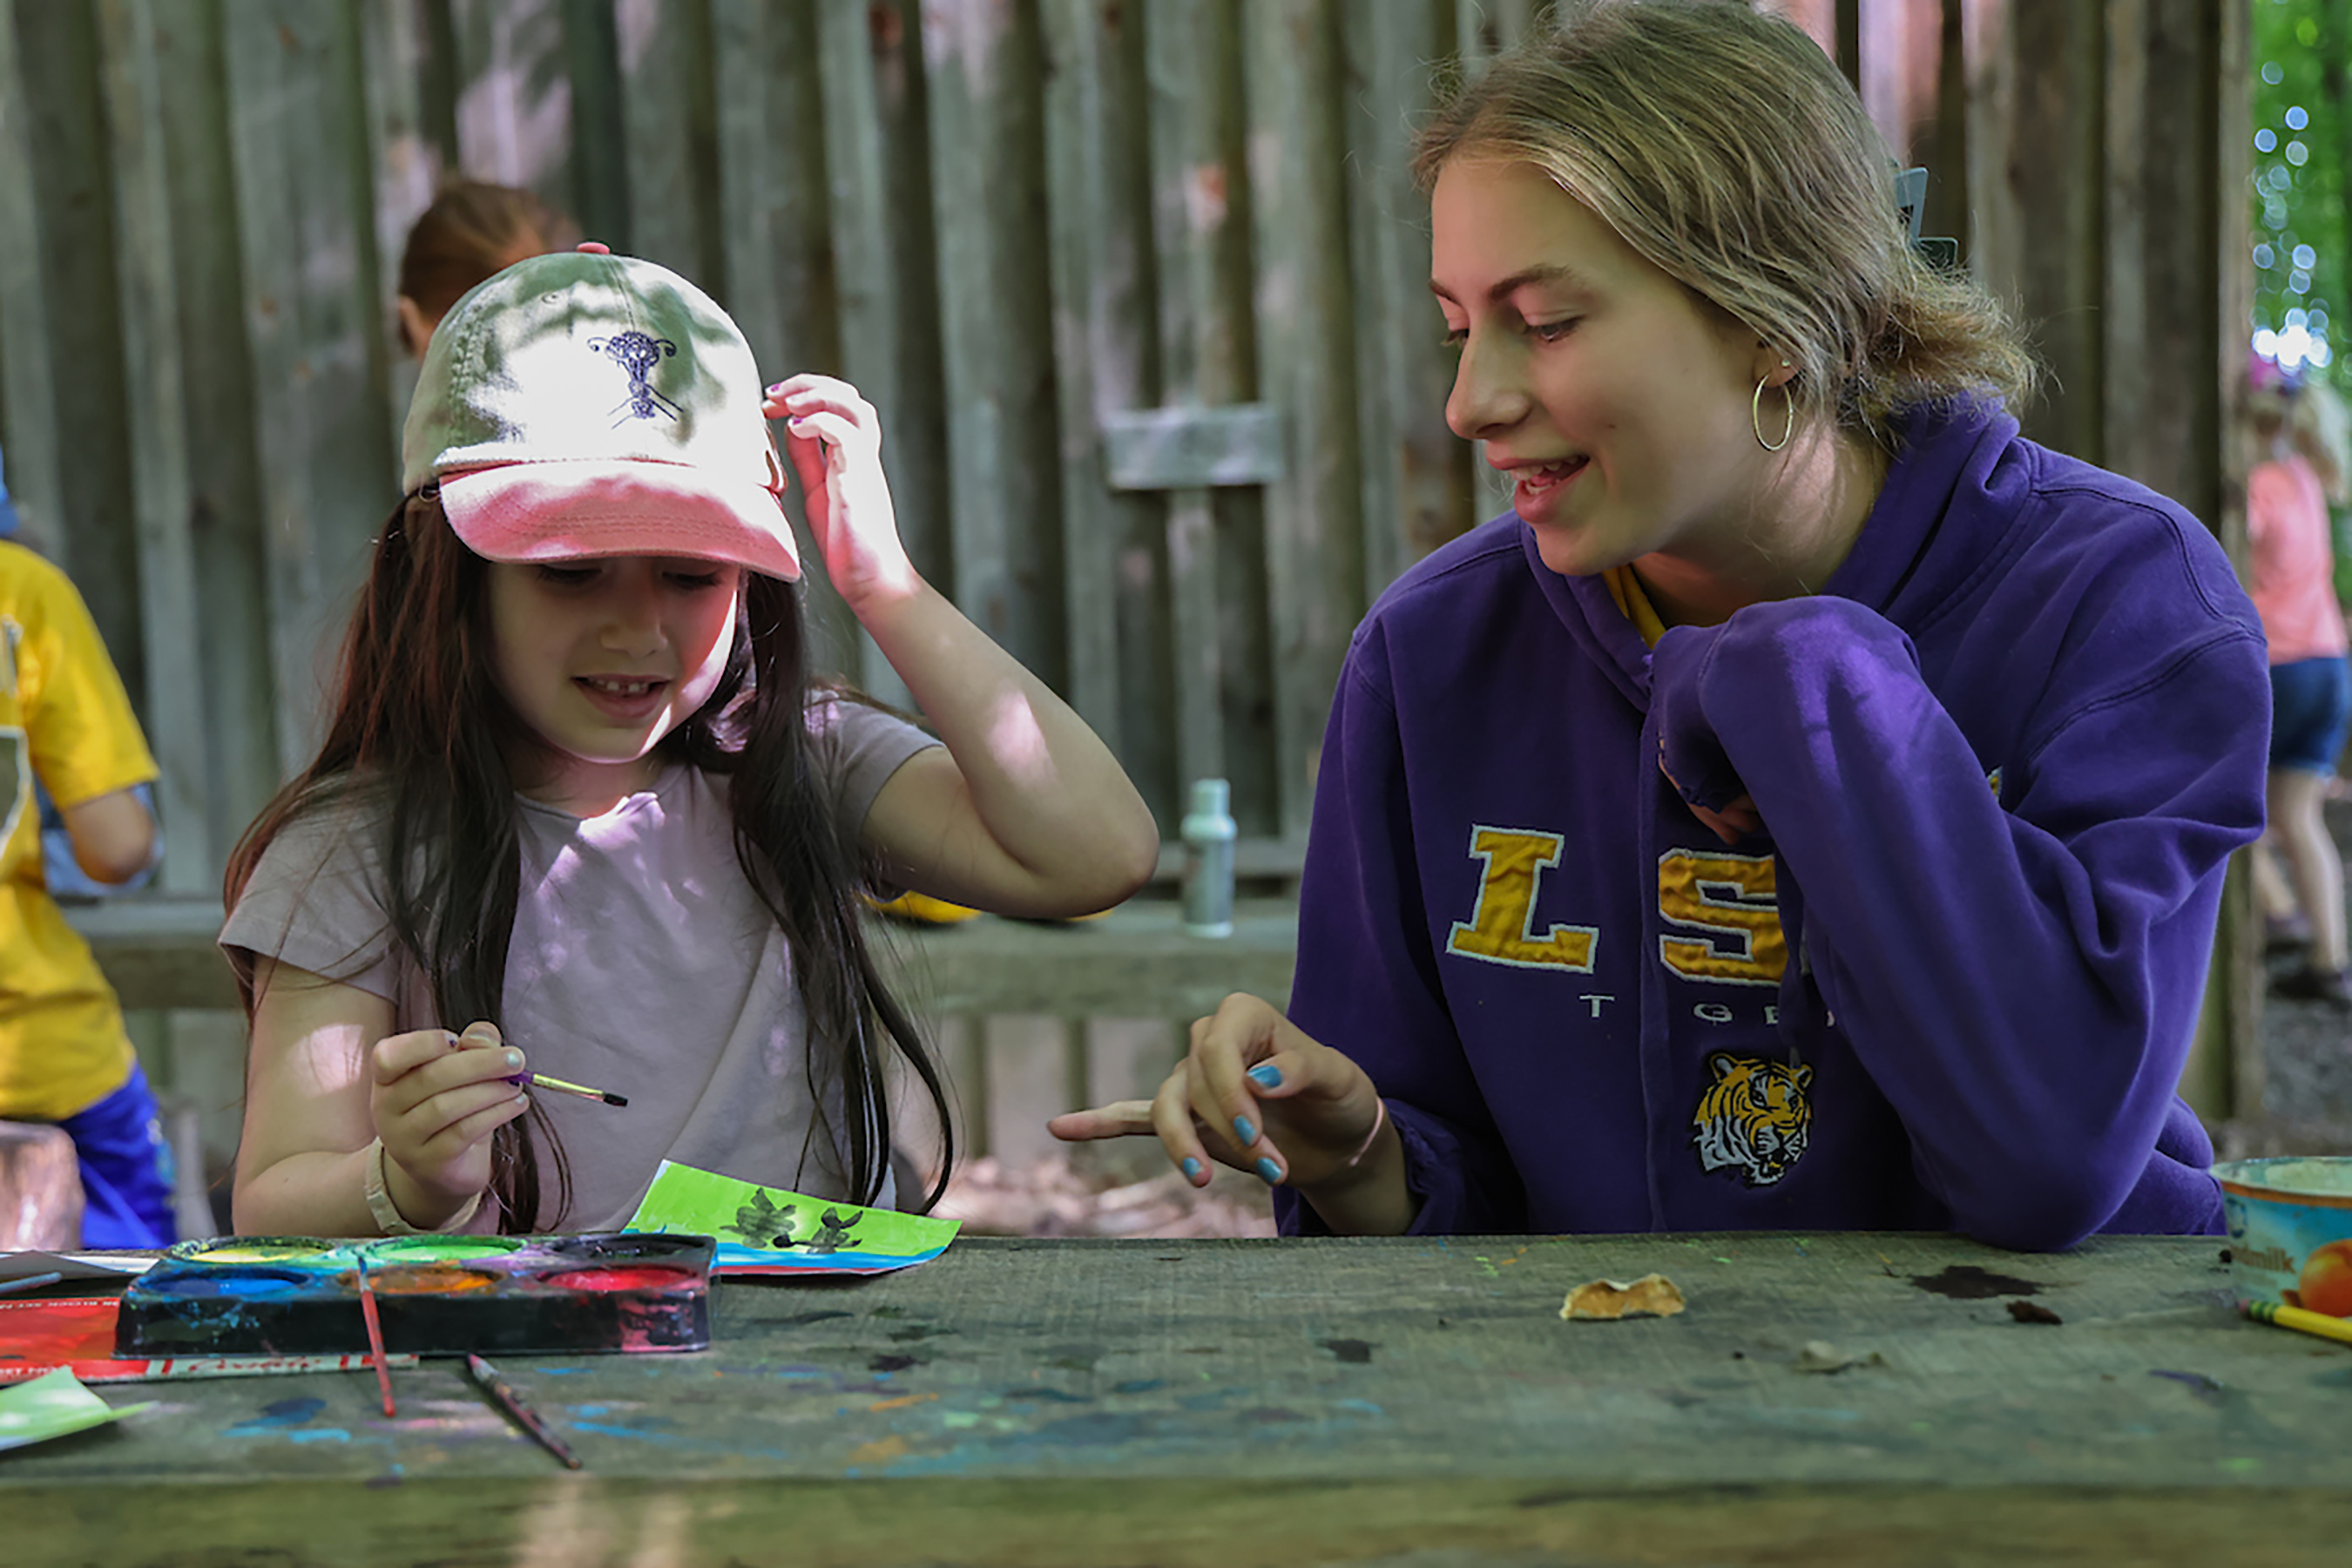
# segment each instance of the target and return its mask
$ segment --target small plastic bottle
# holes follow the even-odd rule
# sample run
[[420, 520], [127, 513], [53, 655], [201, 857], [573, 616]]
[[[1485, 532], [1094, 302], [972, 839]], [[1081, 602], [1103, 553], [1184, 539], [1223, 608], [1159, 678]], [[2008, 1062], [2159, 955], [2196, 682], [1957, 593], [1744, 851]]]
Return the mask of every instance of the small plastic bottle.
[[1223, 778], [1199, 779], [1192, 784], [1190, 807], [1179, 828], [1185, 852], [1181, 886], [1184, 931], [1194, 936], [1221, 938], [1232, 936], [1237, 826], [1230, 812], [1229, 783]]

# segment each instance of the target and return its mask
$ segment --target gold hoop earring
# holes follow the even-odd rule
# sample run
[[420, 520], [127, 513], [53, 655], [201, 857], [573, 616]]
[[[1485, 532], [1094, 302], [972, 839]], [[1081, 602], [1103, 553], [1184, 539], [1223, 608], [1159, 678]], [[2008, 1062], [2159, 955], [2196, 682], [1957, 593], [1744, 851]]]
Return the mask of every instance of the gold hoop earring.
[[1761, 395], [1770, 378], [1769, 374], [1760, 379], [1751, 397], [1751, 426], [1759, 447], [1769, 452], [1777, 452], [1786, 446], [1792, 434], [1794, 418], [1793, 393], [1785, 382], [1780, 389], [1783, 392], [1785, 415], [1783, 430], [1778, 441], [1767, 441], [1761, 428], [1760, 402]]

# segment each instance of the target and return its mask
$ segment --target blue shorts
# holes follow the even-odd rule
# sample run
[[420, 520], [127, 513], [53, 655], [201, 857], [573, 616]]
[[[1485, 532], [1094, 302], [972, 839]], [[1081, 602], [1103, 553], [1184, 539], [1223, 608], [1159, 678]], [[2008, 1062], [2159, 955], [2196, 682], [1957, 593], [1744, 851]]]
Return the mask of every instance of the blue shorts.
[[160, 1111], [142, 1068], [134, 1064], [129, 1081], [94, 1105], [57, 1123], [72, 1138], [78, 1155], [85, 1201], [81, 1246], [93, 1248], [166, 1247], [176, 1239], [172, 1151], [161, 1129]]
[[2332, 775], [2352, 724], [2352, 665], [2341, 655], [2294, 661], [2270, 667], [2273, 709], [2268, 766]]

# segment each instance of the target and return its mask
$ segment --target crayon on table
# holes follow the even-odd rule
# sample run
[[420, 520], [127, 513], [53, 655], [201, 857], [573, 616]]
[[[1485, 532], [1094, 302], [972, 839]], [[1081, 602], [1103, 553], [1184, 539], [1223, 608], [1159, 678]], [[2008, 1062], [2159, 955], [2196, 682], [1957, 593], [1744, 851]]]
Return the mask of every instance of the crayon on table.
[[2352, 1345], [2352, 1321], [2294, 1307], [2266, 1301], [2242, 1303], [2241, 1311], [2252, 1319]]

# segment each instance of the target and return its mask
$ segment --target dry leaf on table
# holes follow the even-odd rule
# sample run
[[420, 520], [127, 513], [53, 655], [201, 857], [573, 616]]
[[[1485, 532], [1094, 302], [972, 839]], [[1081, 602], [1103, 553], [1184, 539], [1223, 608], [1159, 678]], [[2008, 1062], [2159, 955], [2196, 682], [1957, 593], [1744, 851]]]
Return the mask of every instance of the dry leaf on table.
[[1662, 1275], [1654, 1272], [1630, 1283], [1602, 1279], [1581, 1284], [1569, 1293], [1559, 1316], [1565, 1320], [1606, 1321], [1641, 1315], [1669, 1316], [1683, 1312], [1686, 1303], [1677, 1286]]

